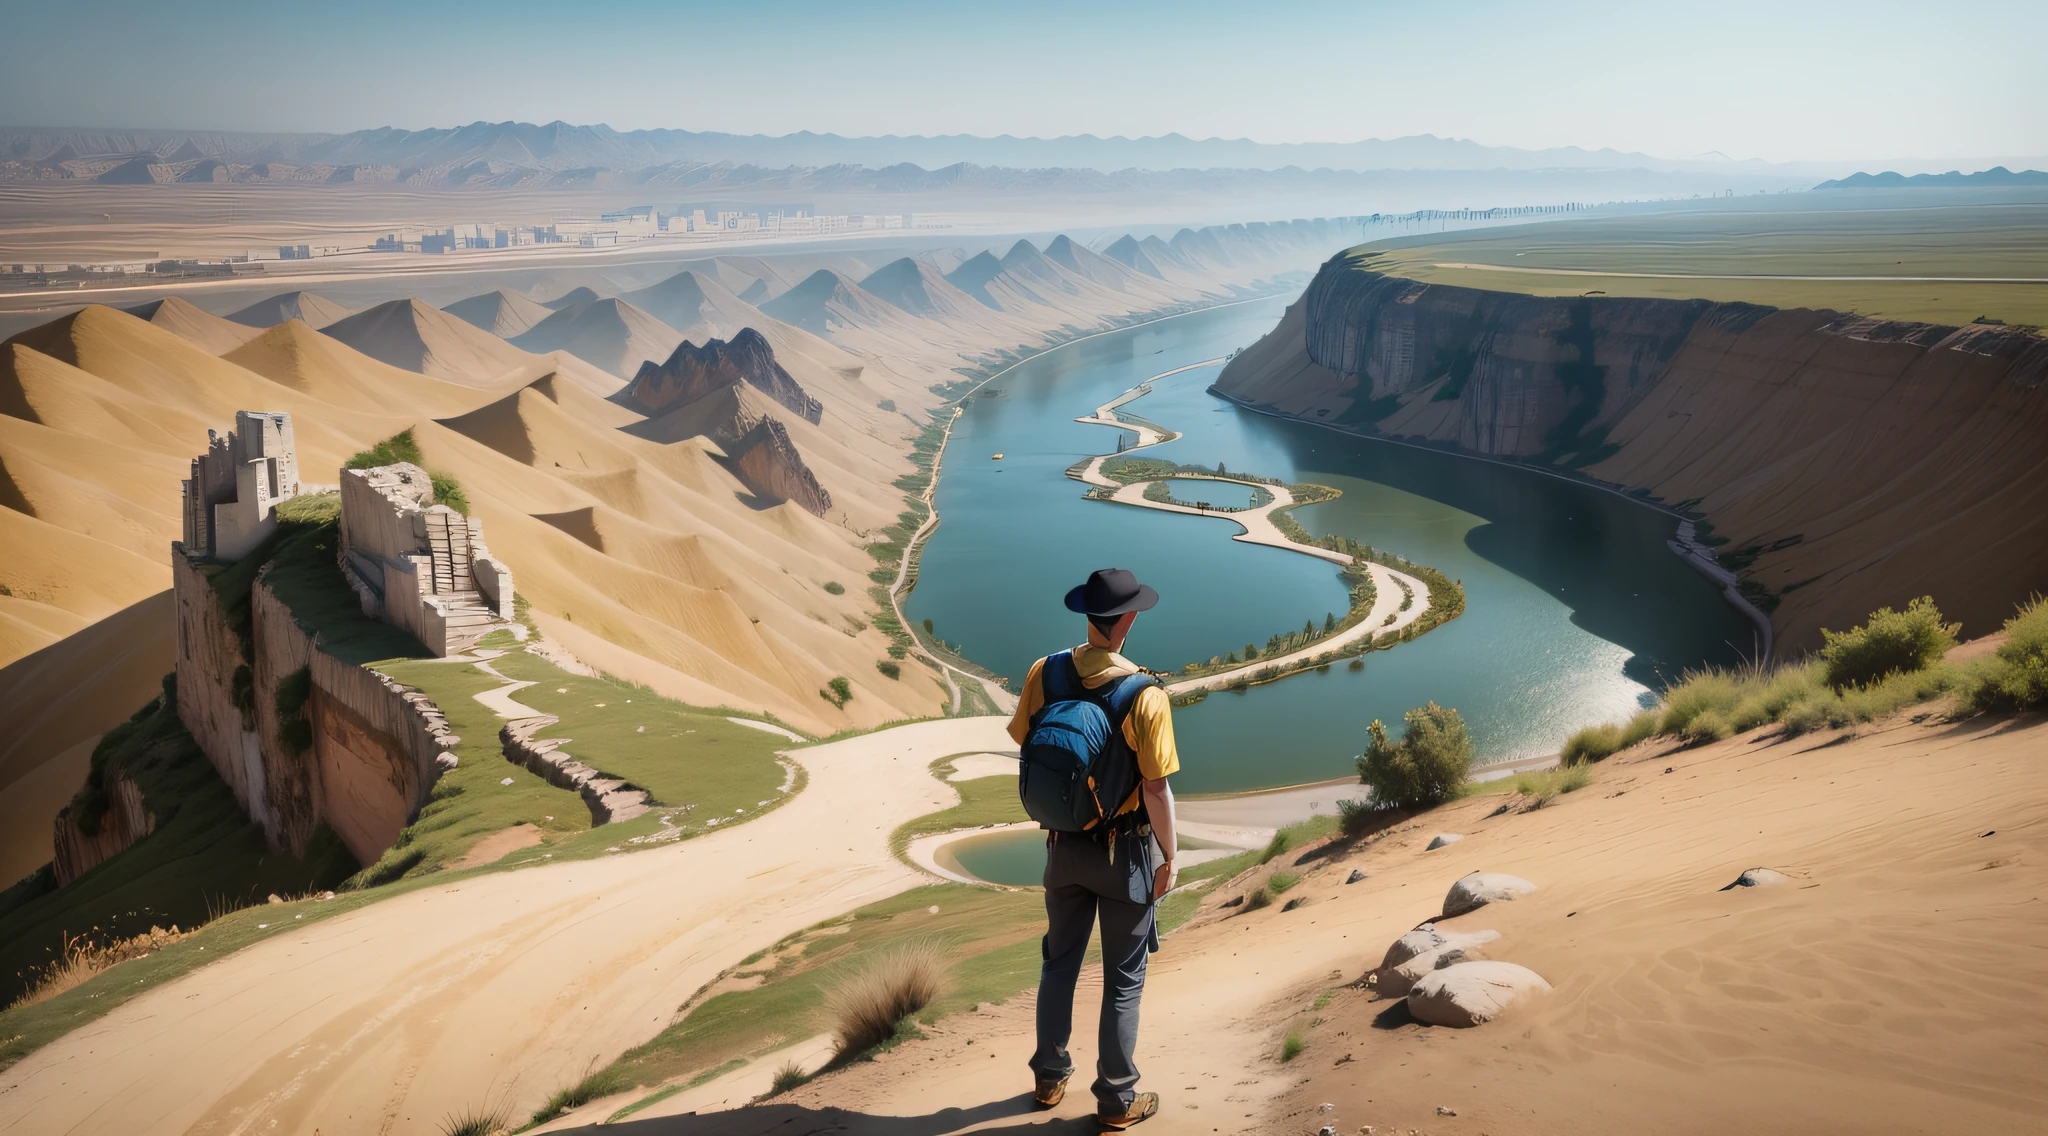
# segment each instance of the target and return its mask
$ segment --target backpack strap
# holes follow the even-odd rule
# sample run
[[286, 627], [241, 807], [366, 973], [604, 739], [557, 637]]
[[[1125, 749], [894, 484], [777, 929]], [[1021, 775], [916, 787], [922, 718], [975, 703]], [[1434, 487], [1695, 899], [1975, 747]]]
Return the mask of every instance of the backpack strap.
[[1113, 727], [1120, 732], [1139, 697], [1145, 689], [1161, 685], [1155, 676], [1141, 671], [1124, 677], [1115, 684], [1108, 693], [1107, 706]]
[[1042, 707], [1084, 696], [1086, 692], [1073, 659], [1071, 649], [1045, 657], [1041, 665], [1040, 675]]

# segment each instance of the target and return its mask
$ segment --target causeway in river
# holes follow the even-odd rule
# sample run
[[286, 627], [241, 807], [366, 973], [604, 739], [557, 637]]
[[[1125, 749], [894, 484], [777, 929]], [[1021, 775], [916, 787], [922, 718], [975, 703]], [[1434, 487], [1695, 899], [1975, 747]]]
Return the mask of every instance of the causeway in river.
[[[1602, 491], [1524, 470], [1347, 435], [1244, 411], [1205, 392], [1218, 367], [1172, 375], [1120, 411], [1184, 433], [1142, 456], [1332, 485], [1345, 495], [1293, 513], [1312, 533], [1339, 532], [1436, 568], [1465, 584], [1466, 614], [1410, 643], [1367, 655], [1362, 671], [1341, 664], [1175, 710], [1184, 768], [1175, 785], [1183, 793], [1242, 791], [1346, 776], [1374, 717], [1395, 727], [1406, 710], [1432, 699], [1464, 714], [1480, 762], [1550, 754], [1580, 725], [1626, 717], [1681, 671], [1704, 663], [1731, 664], [1753, 648], [1750, 625], [1663, 545], [1676, 528], [1670, 517]], [[1034, 658], [1080, 641], [1082, 622], [1062, 607], [1063, 592], [1099, 566], [1127, 566], [1161, 592], [1161, 603], [1140, 620], [1125, 653], [1162, 671], [1245, 647], [1346, 609], [1346, 593], [1333, 565], [1298, 553], [1232, 542], [1232, 522], [1088, 501], [1063, 471], [1084, 457], [1116, 449], [1117, 430], [1073, 421], [1148, 377], [1248, 345], [1277, 322], [1285, 301], [1277, 299], [1204, 311], [1071, 344], [1027, 361], [982, 389], [955, 426], [935, 499], [942, 523], [927, 544], [906, 613], [1017, 686]]]

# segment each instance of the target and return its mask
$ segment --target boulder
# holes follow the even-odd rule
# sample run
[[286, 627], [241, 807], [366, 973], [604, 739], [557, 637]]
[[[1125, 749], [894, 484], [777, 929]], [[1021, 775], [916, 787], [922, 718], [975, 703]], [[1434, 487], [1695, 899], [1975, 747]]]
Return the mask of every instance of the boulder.
[[1406, 996], [1418, 981], [1432, 972], [1479, 958], [1476, 945], [1471, 947], [1446, 946], [1415, 956], [1396, 966], [1379, 970], [1375, 988], [1384, 998], [1398, 998]]
[[1448, 948], [1472, 949], [1499, 939], [1499, 932], [1491, 930], [1464, 932], [1438, 930], [1432, 924], [1426, 924], [1401, 936], [1389, 947], [1380, 965], [1381, 971], [1397, 967], [1415, 957]]
[[1719, 890], [1725, 891], [1742, 888], [1785, 885], [1791, 882], [1790, 878], [1782, 873], [1766, 867], [1755, 867], [1745, 871], [1734, 881]]
[[1430, 841], [1425, 850], [1429, 851], [1438, 849], [1460, 841], [1464, 838], [1462, 834], [1444, 833], [1439, 833]]
[[1345, 881], [1347, 885], [1360, 882], [1368, 878], [1366, 873], [1358, 869], [1353, 869]]
[[1505, 1009], [1531, 995], [1549, 991], [1551, 987], [1539, 974], [1516, 964], [1491, 960], [1460, 962], [1420, 977], [1406, 995], [1409, 1012], [1418, 1022], [1460, 1028], [1482, 1024], [1493, 1019]]
[[1442, 917], [1450, 917], [1474, 910], [1489, 903], [1509, 901], [1537, 891], [1537, 885], [1519, 877], [1501, 873], [1474, 872], [1458, 880], [1447, 893], [1442, 908]]

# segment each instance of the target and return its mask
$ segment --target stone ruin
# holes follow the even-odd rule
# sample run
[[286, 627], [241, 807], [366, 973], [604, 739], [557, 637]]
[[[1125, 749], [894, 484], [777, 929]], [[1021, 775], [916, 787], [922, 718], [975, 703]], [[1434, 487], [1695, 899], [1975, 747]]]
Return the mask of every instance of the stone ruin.
[[372, 468], [344, 470], [342, 475], [339, 559], [345, 574], [362, 601], [364, 613], [410, 632], [439, 657], [464, 651], [495, 627], [513, 618], [514, 587], [510, 570], [491, 555], [483, 540], [481, 522], [435, 503], [428, 472], [407, 462]]
[[183, 547], [189, 556], [234, 561], [252, 552], [276, 527], [275, 506], [301, 493], [291, 416], [285, 412], [237, 411], [234, 428], [223, 438], [209, 429], [207, 451], [191, 460], [191, 477], [183, 482]]

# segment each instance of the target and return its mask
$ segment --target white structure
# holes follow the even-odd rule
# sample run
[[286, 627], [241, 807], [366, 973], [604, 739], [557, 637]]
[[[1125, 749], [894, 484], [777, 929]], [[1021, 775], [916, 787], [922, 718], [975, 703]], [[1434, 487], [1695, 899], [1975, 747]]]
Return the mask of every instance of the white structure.
[[287, 412], [238, 411], [233, 429], [223, 438], [210, 429], [207, 452], [191, 460], [191, 477], [183, 482], [183, 546], [188, 555], [226, 560], [236, 560], [254, 550], [276, 528], [275, 506], [301, 493], [291, 418]]
[[339, 563], [362, 601], [364, 613], [408, 631], [439, 656], [465, 651], [494, 627], [513, 618], [514, 589], [510, 570], [492, 557], [483, 541], [480, 522], [434, 502], [428, 472], [408, 462], [373, 468], [342, 471]]

